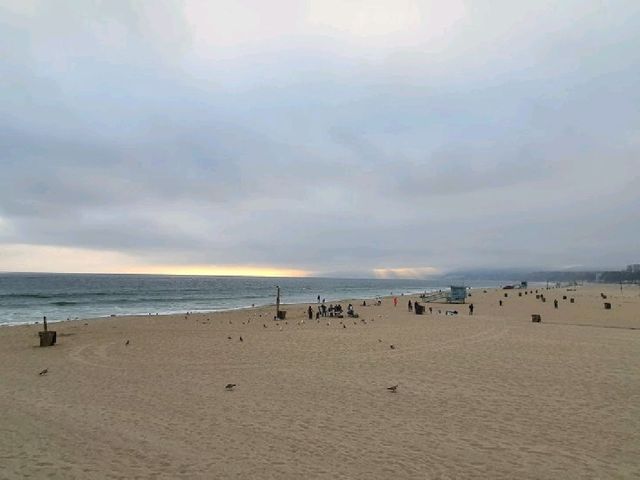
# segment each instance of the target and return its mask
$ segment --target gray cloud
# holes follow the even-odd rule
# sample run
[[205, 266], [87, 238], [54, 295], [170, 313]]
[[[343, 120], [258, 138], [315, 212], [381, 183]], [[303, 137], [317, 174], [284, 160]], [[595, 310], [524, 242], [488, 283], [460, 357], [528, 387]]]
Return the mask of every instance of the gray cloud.
[[[0, 163], [0, 244], [50, 245], [122, 252], [147, 264], [244, 264], [299, 268], [316, 272], [370, 273], [374, 268], [512, 266], [555, 267], [568, 264], [605, 265], [635, 261], [640, 223], [640, 135], [640, 6], [635, 2], [570, 2], [552, 9], [536, 2], [468, 2], [465, 16], [436, 39], [420, 29], [410, 41], [373, 35], [365, 38], [321, 30], [299, 19], [280, 25], [264, 11], [263, 30], [243, 29], [239, 38], [214, 36], [204, 44], [187, 2], [168, 2], [151, 10], [136, 2], [68, 2], [6, 2], [0, 8]], [[237, 23], [260, 8], [248, 4], [244, 15], [226, 12]], [[417, 2], [425, 16], [431, 2]]]

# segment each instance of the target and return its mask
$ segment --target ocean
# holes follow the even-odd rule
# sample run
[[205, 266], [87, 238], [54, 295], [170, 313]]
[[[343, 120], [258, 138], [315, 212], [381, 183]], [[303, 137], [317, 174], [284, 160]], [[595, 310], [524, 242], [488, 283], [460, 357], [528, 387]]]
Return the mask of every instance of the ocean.
[[[34, 323], [46, 316], [48, 321], [59, 321], [78, 318], [84, 319], [118, 315], [133, 315], [162, 314], [192, 311], [221, 311], [275, 303], [276, 285], [281, 287], [281, 302], [286, 303], [316, 303], [318, 294], [328, 302], [349, 298], [366, 299], [393, 294], [397, 295], [422, 292], [448, 288], [449, 284], [439, 280], [305, 278], [287, 278], [146, 275], [9, 273], [0, 275], [0, 325]], [[478, 287], [487, 287], [499, 285], [494, 281], [474, 281], [466, 285]]]

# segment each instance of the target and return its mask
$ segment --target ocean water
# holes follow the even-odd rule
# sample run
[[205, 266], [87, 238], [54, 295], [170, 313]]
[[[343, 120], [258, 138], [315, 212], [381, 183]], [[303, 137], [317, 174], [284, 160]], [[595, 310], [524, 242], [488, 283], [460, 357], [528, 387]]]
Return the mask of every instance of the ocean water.
[[[373, 298], [379, 295], [425, 292], [449, 287], [441, 281], [422, 280], [378, 279], [290, 278], [140, 275], [82, 274], [43, 274], [11, 273], [0, 275], [0, 324], [21, 324], [39, 322], [46, 314], [48, 321], [59, 321], [78, 318], [93, 318], [113, 315], [169, 313], [192, 311], [220, 311], [275, 303], [276, 285], [281, 287], [281, 302], [286, 303], [316, 303], [318, 295], [329, 301], [351, 298]], [[476, 282], [470, 286], [494, 286], [496, 282]]]

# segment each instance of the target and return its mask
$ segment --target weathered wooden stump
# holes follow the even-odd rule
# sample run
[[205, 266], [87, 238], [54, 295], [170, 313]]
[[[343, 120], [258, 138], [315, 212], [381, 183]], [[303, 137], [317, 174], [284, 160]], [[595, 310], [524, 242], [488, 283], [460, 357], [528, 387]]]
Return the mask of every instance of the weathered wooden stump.
[[518, 296], [521, 297], [522, 297], [522, 292], [518, 292]]
[[49, 331], [48, 328], [47, 319], [44, 315], [43, 322], [44, 330], [39, 332], [40, 343], [40, 347], [46, 347], [55, 345], [57, 337], [56, 331]]
[[535, 323], [541, 323], [541, 315], [539, 314], [533, 314], [531, 315], [532, 319], [532, 322]]
[[57, 335], [56, 331], [41, 331], [37, 333], [39, 333], [40, 343], [40, 347], [46, 347], [55, 345], [57, 337]]
[[280, 320], [284, 320], [286, 317], [286, 311], [280, 310], [277, 313], [277, 318]]
[[611, 303], [605, 302], [604, 305], [604, 309], [609, 310], [613, 307], [612, 306]]
[[567, 300], [567, 296], [566, 295], [562, 297], [564, 299], [562, 300]]

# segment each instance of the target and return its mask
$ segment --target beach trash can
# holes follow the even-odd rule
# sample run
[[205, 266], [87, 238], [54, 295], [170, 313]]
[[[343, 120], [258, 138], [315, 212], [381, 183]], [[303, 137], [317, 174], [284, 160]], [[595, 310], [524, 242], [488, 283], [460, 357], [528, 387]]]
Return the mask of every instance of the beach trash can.
[[414, 310], [416, 315], [423, 315], [426, 307], [417, 303], [414, 306]]
[[56, 331], [40, 331], [39, 334], [40, 343], [40, 347], [46, 347], [55, 345], [57, 337], [57, 335]]
[[284, 320], [286, 317], [286, 311], [280, 310], [277, 313], [277, 318], [280, 320]]
[[609, 310], [612, 308], [611, 303], [605, 302], [604, 305], [604, 309]]
[[539, 314], [533, 314], [531, 315], [532, 319], [532, 322], [535, 323], [541, 323], [541, 315]]
[[575, 299], [574, 298], [570, 298], [570, 303], [575, 303]]

